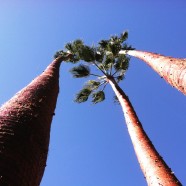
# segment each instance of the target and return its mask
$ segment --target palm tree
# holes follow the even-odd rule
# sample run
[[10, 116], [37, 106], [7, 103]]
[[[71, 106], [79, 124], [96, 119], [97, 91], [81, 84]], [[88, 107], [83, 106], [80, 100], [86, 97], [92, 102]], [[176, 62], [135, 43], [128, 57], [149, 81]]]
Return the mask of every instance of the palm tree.
[[39, 185], [45, 169], [50, 135], [50, 128], [56, 105], [57, 98], [59, 90], [58, 80], [59, 78], [59, 68], [62, 60], [66, 58], [59, 56], [49, 65], [43, 73], [36, 78], [28, 85], [20, 91], [0, 108], [0, 186], [37, 186]]
[[162, 55], [149, 52], [140, 51], [136, 50], [122, 50], [121, 49], [120, 54], [128, 54], [128, 55], [136, 57], [144, 61], [172, 86], [176, 88], [184, 94], [186, 95], [186, 59], [176, 58], [164, 56]]
[[[109, 40], [102, 40], [97, 47], [92, 46], [92, 47], [85, 45], [81, 40], [77, 40], [73, 42], [66, 45], [66, 49], [75, 56], [76, 62], [82, 59], [82, 63], [72, 68], [70, 71], [75, 78], [89, 77], [90, 76], [96, 77], [96, 80], [88, 80], [85, 84], [83, 88], [80, 92], [76, 94], [75, 102], [80, 103], [87, 101], [91, 97], [93, 103], [95, 104], [105, 100], [105, 95], [104, 91], [107, 85], [110, 84], [117, 97], [118, 100], [123, 110], [124, 115], [129, 134], [131, 138], [134, 148], [137, 157], [143, 173], [147, 181], [148, 185], [163, 185], [180, 186], [181, 184], [174, 174], [159, 154], [151, 142], [144, 130], [127, 95], [123, 91], [118, 84], [124, 77], [129, 64], [129, 57], [123, 55], [119, 55], [119, 51], [123, 48], [128, 50], [133, 48], [124, 43], [128, 36], [127, 32], [124, 32], [120, 37], [116, 36], [112, 36]], [[94, 73], [98, 71], [95, 71], [90, 69], [91, 66], [95, 67], [101, 74]]]

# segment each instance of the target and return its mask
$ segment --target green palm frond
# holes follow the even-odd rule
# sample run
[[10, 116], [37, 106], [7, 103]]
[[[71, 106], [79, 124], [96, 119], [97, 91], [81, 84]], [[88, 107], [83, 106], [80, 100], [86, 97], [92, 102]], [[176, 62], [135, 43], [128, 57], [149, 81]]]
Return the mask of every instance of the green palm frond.
[[73, 42], [73, 45], [77, 50], [80, 46], [81, 48], [84, 44], [84, 43], [81, 39], [78, 39]]
[[101, 48], [105, 50], [107, 50], [109, 42], [109, 40], [102, 40], [99, 42], [100, 48]]
[[59, 57], [60, 56], [65, 56], [67, 53], [62, 50], [58, 51], [54, 54], [54, 57], [55, 59]]
[[84, 45], [83, 41], [79, 39], [76, 40], [72, 42], [67, 43], [65, 46], [65, 48], [71, 52], [71, 53], [75, 53], [79, 51], [77, 50], [80, 50]]
[[67, 43], [65, 46], [66, 49], [71, 52], [74, 53], [74, 49], [72, 43]]
[[65, 46], [66, 49], [72, 54], [73, 54], [73, 58], [69, 60], [70, 62], [75, 63], [79, 61], [80, 61], [81, 57], [80, 59], [79, 53], [84, 45], [83, 41], [79, 39], [78, 39], [73, 42], [67, 43]]
[[84, 88], [78, 93], [77, 93], [74, 101], [78, 103], [86, 102], [87, 101], [89, 97], [92, 92], [92, 90], [88, 88]]
[[107, 54], [106, 57], [105, 61], [103, 63], [106, 65], [113, 64], [115, 60], [115, 58], [113, 54], [111, 53], [109, 54]]
[[121, 42], [123, 42], [127, 40], [128, 38], [128, 33], [129, 32], [125, 31], [121, 34], [120, 38]]
[[107, 71], [110, 67], [108, 64], [107, 66], [103, 64], [99, 64], [99, 69], [101, 69], [103, 71]]
[[95, 90], [95, 89], [99, 88], [100, 84], [101, 84], [100, 81], [90, 80], [86, 83], [86, 86], [90, 88], [91, 90]]
[[[57, 51], [54, 56], [55, 59], [61, 56], [62, 57], [64, 57], [64, 60], [67, 62], [72, 62], [74, 63], [80, 60], [75, 58], [77, 57], [76, 56], [71, 53], [69, 52], [71, 51], [65, 52], [62, 50], [58, 51]], [[70, 57], [69, 58], [69, 54], [72, 54]]]
[[105, 100], [105, 93], [103, 91], [99, 91], [92, 94], [92, 101], [95, 105], [96, 104]]
[[114, 63], [115, 59], [112, 53], [105, 55], [103, 60], [102, 63], [99, 64], [100, 69], [108, 71]]
[[122, 43], [119, 37], [115, 36], [112, 36], [109, 41], [107, 45], [107, 46], [106, 50], [112, 52], [113, 55], [116, 56], [117, 56], [120, 50], [121, 50], [122, 44]]
[[100, 47], [96, 49], [95, 54], [95, 60], [100, 63], [103, 61], [104, 55], [104, 49], [103, 51]]
[[117, 84], [118, 83], [124, 79], [124, 76], [117, 76], [116, 79]]
[[72, 68], [70, 71], [72, 73], [73, 77], [78, 78], [86, 77], [90, 75], [90, 68], [86, 65], [81, 64], [77, 66]]
[[114, 67], [116, 71], [125, 70], [127, 70], [129, 66], [129, 62], [130, 58], [124, 55], [120, 55], [117, 59], [115, 64]]
[[119, 74], [116, 78], [116, 82], [118, 83], [124, 79], [125, 77], [125, 73], [126, 71], [125, 70], [121, 70]]
[[90, 62], [95, 61], [95, 48], [84, 45], [81, 49], [80, 51], [79, 49], [79, 55], [81, 59], [87, 62]]
[[132, 46], [125, 43], [123, 44], [121, 49], [124, 50], [134, 50], [136, 49], [132, 47]]

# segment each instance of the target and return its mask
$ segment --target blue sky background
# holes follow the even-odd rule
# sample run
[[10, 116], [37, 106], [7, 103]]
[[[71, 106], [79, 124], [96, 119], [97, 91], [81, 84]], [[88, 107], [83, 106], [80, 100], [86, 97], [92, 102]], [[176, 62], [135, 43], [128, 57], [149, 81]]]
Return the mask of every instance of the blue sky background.
[[[127, 29], [129, 33], [128, 43], [140, 50], [145, 50], [170, 56], [186, 58], [186, 0], [171, 0], [167, 1], [157, 0], [117, 0], [113, 1], [99, 0], [90, 1], [80, 0], [63, 1], [55, 0], [47, 1], [0, 0], [0, 105], [10, 98], [44, 70], [51, 61], [55, 52], [60, 49], [68, 42], [78, 38], [82, 39], [88, 44], [95, 44], [101, 39], [106, 39], [112, 35], [118, 34]], [[84, 80], [73, 79], [69, 72], [71, 65], [63, 63], [61, 67], [60, 86], [60, 92], [55, 116], [52, 122], [50, 147], [46, 170], [40, 186], [133, 186], [145, 186], [146, 182], [140, 169], [130, 140], [120, 106], [114, 104], [112, 98], [114, 94], [110, 87], [107, 88], [107, 100], [101, 104], [93, 105], [89, 102], [82, 104], [73, 103], [75, 93], [82, 87]], [[186, 186], [186, 113], [186, 97], [169, 85], [143, 62], [132, 57], [130, 67], [127, 73], [126, 78], [120, 85], [129, 97], [148, 135], [157, 149], [182, 183]]]

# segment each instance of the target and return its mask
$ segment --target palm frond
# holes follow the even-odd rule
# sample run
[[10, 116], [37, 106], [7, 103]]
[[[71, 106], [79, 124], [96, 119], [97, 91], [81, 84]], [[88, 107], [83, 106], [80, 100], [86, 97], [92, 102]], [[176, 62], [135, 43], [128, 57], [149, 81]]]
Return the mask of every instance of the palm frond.
[[79, 61], [80, 61], [81, 57], [80, 59], [79, 53], [84, 45], [83, 41], [79, 39], [75, 40], [74, 42], [70, 42], [65, 45], [65, 47], [72, 55], [73, 53], [73, 59], [72, 57], [69, 61], [73, 63], [75, 63]]
[[89, 96], [92, 92], [93, 91], [88, 88], [84, 88], [78, 93], [77, 93], [74, 101], [78, 103], [86, 102], [88, 100]]
[[84, 42], [80, 39], [78, 39], [73, 42], [73, 46], [78, 49], [78, 48], [83, 46], [84, 44]]
[[95, 105], [96, 104], [105, 100], [105, 95], [103, 91], [99, 91], [92, 94], [92, 101]]
[[104, 65], [108, 66], [106, 65], [114, 64], [115, 60], [115, 59], [112, 53], [108, 54], [110, 55], [106, 55], [106, 60], [105, 58]]
[[128, 38], [128, 33], [129, 32], [125, 31], [121, 34], [120, 39], [122, 42], [123, 42], [127, 40]]
[[124, 50], [134, 50], [136, 49], [132, 47], [132, 46], [125, 43], [123, 44], [121, 49]]
[[103, 61], [104, 55], [104, 50], [100, 49], [102, 48], [97, 48], [95, 52], [95, 60], [100, 63]]
[[116, 82], [118, 83], [124, 79], [125, 77], [125, 72], [127, 71], [122, 70], [122, 72], [121, 70], [119, 74], [116, 78]]
[[72, 42], [67, 43], [65, 46], [65, 48], [71, 52], [71, 53], [75, 53], [79, 51], [78, 50], [84, 46], [84, 44], [82, 40], [78, 39]]
[[91, 90], [95, 90], [95, 89], [99, 88], [100, 84], [101, 84], [100, 81], [90, 80], [86, 83], [86, 86], [90, 88]]
[[117, 59], [115, 64], [114, 65], [115, 70], [118, 71], [123, 70], [127, 70], [129, 66], [129, 62], [130, 58], [124, 55], [119, 55], [119, 57]]
[[112, 53], [108, 53], [110, 54], [105, 55], [103, 60], [102, 63], [99, 64], [99, 68], [105, 71], [107, 71], [108, 74], [108, 71], [114, 63], [115, 59]]
[[108, 44], [109, 44], [109, 40], [101, 40], [99, 43], [100, 48], [105, 49], [103, 50], [107, 50]]
[[[59, 51], [57, 51], [54, 56], [55, 59], [59, 57], [64, 57], [64, 59], [63, 60], [67, 62], [73, 62], [74, 63], [80, 59], [77, 60], [75, 55], [74, 55], [71, 53], [69, 52], [71, 51], [64, 52], [66, 51], [61, 50]], [[70, 53], [72, 55], [69, 55]]]
[[65, 46], [66, 49], [73, 53], [75, 52], [73, 47], [72, 43], [67, 43]]
[[79, 51], [79, 55], [81, 59], [87, 62], [91, 62], [95, 60], [95, 48], [84, 45]]
[[120, 51], [122, 46], [121, 43], [122, 43], [120, 39], [116, 36], [112, 36], [109, 41], [108, 47], [108, 51], [111, 51], [115, 57], [116, 56], [117, 56], [119, 52]]
[[86, 77], [90, 75], [90, 68], [88, 66], [81, 64], [77, 66], [72, 68], [70, 71], [72, 74], [74, 78], [79, 78]]
[[54, 55], [54, 57], [55, 59], [59, 57], [59, 56], [63, 56], [67, 53], [62, 50], [59, 51], [57, 51]]

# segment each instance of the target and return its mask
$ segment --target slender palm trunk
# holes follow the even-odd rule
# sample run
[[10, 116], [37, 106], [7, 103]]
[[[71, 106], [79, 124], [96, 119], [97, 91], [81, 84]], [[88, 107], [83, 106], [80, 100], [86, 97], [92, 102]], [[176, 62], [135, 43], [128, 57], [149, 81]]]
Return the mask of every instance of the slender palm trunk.
[[155, 148], [145, 132], [135, 112], [133, 107], [125, 93], [123, 91], [112, 77], [111, 76], [108, 80], [118, 99], [122, 107], [127, 126], [134, 148], [137, 157], [143, 173], [149, 186], [181, 186], [181, 184], [174, 174], [164, 161]]
[[56, 105], [57, 98], [59, 90], [58, 82], [59, 78], [59, 69], [62, 59], [58, 58], [51, 63], [42, 74], [35, 79], [27, 86], [20, 91], [0, 108], [0, 186], [37, 186], [39, 185], [45, 169], [50, 135], [50, 128]]
[[136, 57], [144, 61], [153, 69], [162, 77], [172, 86], [176, 88], [184, 94], [186, 95], [186, 59], [177, 58], [169, 57], [153, 53], [149, 52], [140, 51], [136, 50], [131, 50], [127, 51], [120, 51], [120, 54], [128, 54], [128, 55]]

